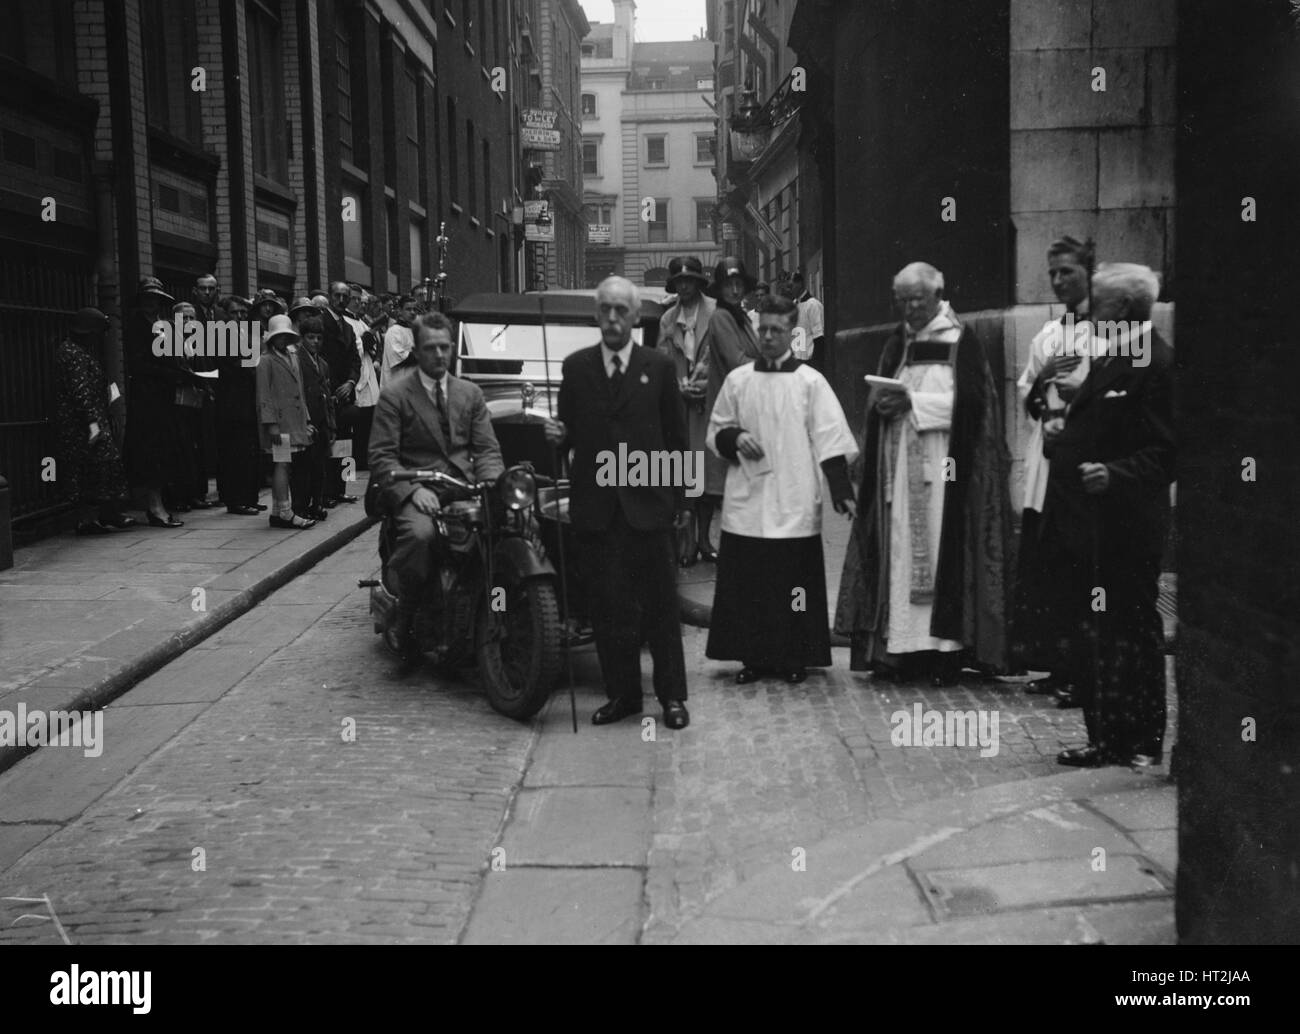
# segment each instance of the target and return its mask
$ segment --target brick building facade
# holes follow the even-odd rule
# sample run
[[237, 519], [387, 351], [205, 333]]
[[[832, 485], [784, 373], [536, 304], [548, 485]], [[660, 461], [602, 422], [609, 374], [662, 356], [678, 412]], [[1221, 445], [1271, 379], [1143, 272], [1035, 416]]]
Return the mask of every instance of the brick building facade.
[[519, 174], [516, 89], [521, 67], [516, 0], [21, 0], [12, 11], [0, 48], [0, 179], [0, 339], [6, 376], [0, 379], [0, 472], [13, 483], [16, 517], [35, 516], [59, 505], [58, 486], [39, 481], [39, 460], [53, 451], [52, 348], [78, 306], [96, 304], [115, 319], [104, 359], [111, 379], [124, 384], [119, 328], [139, 276], [157, 275], [178, 298], [187, 298], [195, 276], [215, 271], [222, 293], [271, 288], [288, 299], [341, 277], [376, 291], [403, 291], [437, 271], [439, 224], [446, 222], [448, 296], [518, 288], [517, 243], [510, 227]]

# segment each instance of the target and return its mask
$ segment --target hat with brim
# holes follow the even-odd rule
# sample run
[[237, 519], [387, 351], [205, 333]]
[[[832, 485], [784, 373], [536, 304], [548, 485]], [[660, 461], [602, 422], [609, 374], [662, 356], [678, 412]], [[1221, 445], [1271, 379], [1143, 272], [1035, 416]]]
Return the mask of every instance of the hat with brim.
[[294, 342], [300, 340], [300, 336], [294, 327], [293, 323], [288, 315], [278, 314], [271, 317], [268, 323], [265, 339], [268, 344], [279, 338], [287, 338]]
[[711, 283], [708, 275], [704, 273], [701, 262], [696, 257], [683, 257], [671, 259], [668, 269], [669, 275], [665, 285], [666, 290], [672, 293], [678, 293], [680, 289], [679, 283], [683, 280], [695, 280], [703, 289]]
[[740, 278], [744, 286], [744, 293], [748, 294], [753, 291], [757, 282], [756, 278], [750, 275], [740, 260], [733, 256], [728, 256], [719, 261], [715, 266], [712, 281], [705, 293], [714, 298], [720, 297], [720, 290], [724, 281], [734, 276]]
[[292, 318], [296, 318], [299, 313], [306, 313], [312, 315], [319, 314], [319, 307], [308, 297], [298, 297], [288, 311], [288, 315]]
[[275, 305], [278, 313], [283, 315], [286, 311], [286, 307], [284, 301], [273, 291], [269, 289], [263, 289], [256, 292], [251, 301], [250, 307], [255, 311], [263, 305], [269, 303]]
[[87, 335], [106, 331], [109, 327], [109, 319], [104, 313], [96, 308], [87, 307], [79, 310], [73, 317], [71, 324], [71, 333], [79, 335]]
[[140, 279], [137, 291], [137, 299], [146, 295], [152, 295], [158, 297], [166, 304], [175, 304], [175, 299], [165, 289], [162, 283], [157, 277], [148, 276]]

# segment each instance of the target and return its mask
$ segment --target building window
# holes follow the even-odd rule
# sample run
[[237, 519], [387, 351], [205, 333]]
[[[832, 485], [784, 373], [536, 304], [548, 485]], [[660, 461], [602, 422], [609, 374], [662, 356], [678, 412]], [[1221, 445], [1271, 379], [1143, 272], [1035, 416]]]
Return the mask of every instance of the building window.
[[246, 13], [250, 77], [250, 116], [254, 172], [280, 183], [287, 183], [287, 143], [289, 136], [285, 110], [283, 71], [284, 63], [277, 0], [258, 0], [247, 4]]
[[468, 195], [468, 213], [473, 217], [478, 215], [477, 179], [474, 174], [473, 161], [476, 150], [474, 124], [472, 120], [466, 120], [465, 134], [466, 144]]
[[343, 199], [345, 203], [349, 202], [354, 218], [342, 220], [344, 259], [363, 266], [369, 266], [369, 238], [365, 230], [367, 211], [366, 190], [356, 187], [344, 186]]
[[595, 138], [583, 138], [582, 143], [582, 170], [584, 176], [597, 177], [601, 176], [599, 164], [599, 140]]
[[462, 16], [463, 26], [467, 42], [473, 26], [474, 16], [475, 0], [462, 0]]
[[667, 165], [666, 150], [666, 136], [662, 135], [646, 136], [646, 165]]
[[6, 5], [4, 30], [0, 34], [0, 55], [9, 58], [36, 73], [72, 86], [76, 86], [75, 41], [72, 0], [22, 0]]
[[459, 126], [456, 115], [456, 102], [448, 97], [447, 104], [447, 128], [449, 180], [450, 195], [452, 203], [459, 203], [459, 175], [458, 142]]
[[493, 53], [496, 65], [502, 65], [502, 41], [501, 18], [501, 0], [492, 0], [492, 6], [494, 41]]
[[668, 218], [669, 200], [665, 198], [655, 198], [653, 217], [646, 223], [647, 231], [647, 242], [652, 243], [668, 243]]
[[711, 134], [696, 134], [695, 139], [695, 165], [713, 165], [716, 157], [716, 137]]
[[399, 268], [400, 250], [400, 244], [398, 234], [398, 219], [396, 202], [391, 199], [387, 201], [385, 213], [388, 272], [396, 276]]
[[696, 222], [695, 239], [701, 241], [713, 239], [712, 211], [714, 203], [710, 200], [695, 200], [695, 218]]
[[581, 45], [581, 56], [584, 58], [594, 58], [596, 55], [596, 49], [594, 44], [585, 43]]
[[337, 113], [340, 149], [340, 158], [353, 164], [357, 164], [354, 157], [354, 135], [352, 103], [351, 38], [342, 20], [336, 24], [336, 57]]
[[424, 149], [422, 145], [423, 132], [422, 101], [419, 81], [414, 73], [406, 71], [403, 80], [405, 95], [407, 159], [409, 169], [414, 172], [415, 180], [411, 190], [411, 196], [419, 202], [424, 196], [427, 187]]
[[597, 114], [596, 95], [588, 93], [581, 94], [581, 114], [583, 118], [595, 118]]
[[650, 90], [663, 90], [665, 85], [665, 80], [661, 78], [651, 78], [646, 80], [646, 87]]
[[485, 226], [489, 225], [492, 212], [492, 190], [490, 144], [489, 140], [482, 140], [483, 202], [483, 221]]
[[[418, 283], [424, 276], [425, 232], [425, 223], [412, 217], [409, 223], [409, 241], [411, 272], [411, 284]], [[399, 282], [399, 290], [403, 287]]]
[[149, 29], [143, 35], [149, 125], [196, 145], [201, 145], [200, 96], [191, 87], [191, 71], [198, 63], [196, 19], [193, 0], [171, 3], [160, 0], [147, 0], [141, 15]]

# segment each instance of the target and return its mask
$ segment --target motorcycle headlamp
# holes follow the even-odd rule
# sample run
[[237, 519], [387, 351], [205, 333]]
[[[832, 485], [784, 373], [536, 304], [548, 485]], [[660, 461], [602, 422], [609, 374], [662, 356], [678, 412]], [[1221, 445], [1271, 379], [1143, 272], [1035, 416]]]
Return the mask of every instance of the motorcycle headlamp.
[[519, 511], [531, 508], [536, 498], [536, 483], [534, 477], [524, 468], [513, 468], [502, 474], [499, 484], [499, 488], [502, 500], [508, 510]]

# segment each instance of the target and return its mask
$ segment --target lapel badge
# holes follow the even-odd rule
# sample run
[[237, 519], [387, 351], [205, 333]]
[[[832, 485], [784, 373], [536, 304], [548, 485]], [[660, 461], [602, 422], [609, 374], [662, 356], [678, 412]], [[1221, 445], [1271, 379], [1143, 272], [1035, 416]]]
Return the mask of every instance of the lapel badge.
[[648, 384], [649, 379], [647, 374], [643, 373], [639, 379], [641, 384]]

